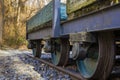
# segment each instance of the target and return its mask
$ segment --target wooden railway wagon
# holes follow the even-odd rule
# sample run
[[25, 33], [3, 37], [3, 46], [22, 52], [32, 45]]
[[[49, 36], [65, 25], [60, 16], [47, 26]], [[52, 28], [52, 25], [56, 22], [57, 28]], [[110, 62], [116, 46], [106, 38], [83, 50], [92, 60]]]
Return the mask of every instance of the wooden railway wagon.
[[[94, 79], [99, 80], [97, 79], [103, 80], [107, 79], [110, 74], [112, 71], [114, 66], [120, 66], [120, 65], [119, 61], [117, 64], [117, 59], [119, 59], [120, 53], [120, 17], [119, 19], [120, 13], [120, 5], [119, 0], [67, 0], [66, 5], [61, 3], [60, 4], [60, 0], [53, 0], [28, 21], [27, 22], [26, 28], [27, 32], [27, 39], [29, 42], [28, 48], [32, 49], [35, 57], [40, 57], [41, 53], [41, 49], [44, 48], [45, 52], [50, 52], [52, 56], [52, 60], [53, 64], [60, 66], [65, 66], [70, 58], [77, 61], [76, 62], [77, 66], [80, 73], [84, 78], [89, 79]], [[70, 55], [70, 51], [72, 52]], [[71, 55], [71, 57], [68, 56]]]

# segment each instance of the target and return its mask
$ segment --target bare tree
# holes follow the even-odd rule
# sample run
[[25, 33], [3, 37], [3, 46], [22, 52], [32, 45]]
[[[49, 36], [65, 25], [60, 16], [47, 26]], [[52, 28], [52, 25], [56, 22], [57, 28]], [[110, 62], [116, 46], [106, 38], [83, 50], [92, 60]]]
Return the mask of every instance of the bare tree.
[[[19, 45], [17, 46], [24, 44], [26, 42], [25, 38], [26, 32], [25, 28], [26, 30], [25, 24], [26, 26], [25, 22], [39, 10], [40, 10], [45, 4], [44, 0], [4, 0], [4, 8], [5, 6], [4, 11], [4, 35], [3, 33], [4, 37], [4, 43], [5, 43], [10, 46], [13, 45]], [[45, 0], [47, 1], [49, 0]]]
[[0, 44], [1, 46], [2, 40], [3, 28], [3, 21], [4, 11], [3, 0], [0, 0]]

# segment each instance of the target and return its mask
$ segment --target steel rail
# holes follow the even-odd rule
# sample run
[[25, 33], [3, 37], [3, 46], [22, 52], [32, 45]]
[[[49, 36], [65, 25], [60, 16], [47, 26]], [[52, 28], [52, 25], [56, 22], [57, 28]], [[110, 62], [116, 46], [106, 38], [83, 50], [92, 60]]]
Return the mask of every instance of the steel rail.
[[80, 74], [71, 72], [71, 71], [66, 70], [63, 68], [55, 65], [46, 61], [39, 58], [34, 57], [30, 55], [26, 54], [28, 56], [32, 58], [36, 59], [41, 62], [46, 64], [53, 68], [58, 70], [59, 71], [69, 75], [72, 77], [73, 77], [78, 80], [87, 80], [83, 78]]

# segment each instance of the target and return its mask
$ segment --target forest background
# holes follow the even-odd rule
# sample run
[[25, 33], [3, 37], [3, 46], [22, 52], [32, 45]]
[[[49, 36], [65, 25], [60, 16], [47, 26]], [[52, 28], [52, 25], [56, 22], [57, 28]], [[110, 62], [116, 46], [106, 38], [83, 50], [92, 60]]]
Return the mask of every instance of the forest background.
[[52, 0], [0, 0], [0, 45], [1, 49], [2, 47], [6, 47], [19, 48], [22, 46], [26, 46], [27, 45], [26, 36], [26, 21], [34, 15], [36, 15], [34, 14], [38, 11], [51, 1]]

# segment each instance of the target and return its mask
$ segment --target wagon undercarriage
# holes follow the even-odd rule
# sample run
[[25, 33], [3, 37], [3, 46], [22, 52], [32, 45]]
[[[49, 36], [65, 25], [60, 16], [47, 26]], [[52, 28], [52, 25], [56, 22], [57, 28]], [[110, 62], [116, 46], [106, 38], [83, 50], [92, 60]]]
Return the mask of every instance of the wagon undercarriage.
[[[53, 24], [45, 28], [42, 28], [36, 31], [28, 33], [27, 36], [28, 41], [29, 39], [29, 47], [34, 50], [35, 56], [36, 57], [40, 57], [40, 55], [37, 55], [42, 53], [40, 52], [42, 48], [46, 51], [44, 52], [50, 52], [52, 56], [53, 65], [54, 64], [60, 66], [66, 66], [69, 59], [70, 58], [77, 61], [76, 62], [77, 66], [80, 73], [84, 78], [89, 79], [101, 79], [105, 80], [110, 74], [114, 66], [120, 66], [120, 64], [117, 63], [119, 62], [113, 63], [118, 59], [115, 57], [120, 56], [120, 23], [120, 19], [118, 18], [120, 14], [120, 3], [114, 5], [100, 9], [100, 10], [89, 13], [73, 19], [71, 20], [67, 20], [63, 22], [60, 23], [60, 21], [59, 12], [55, 12], [53, 13], [59, 16], [55, 17], [54, 16]], [[54, 4], [58, 4], [60, 3], [56, 2], [60, 0], [56, 0], [54, 3]], [[58, 6], [54, 9], [56, 9], [60, 6]]]

